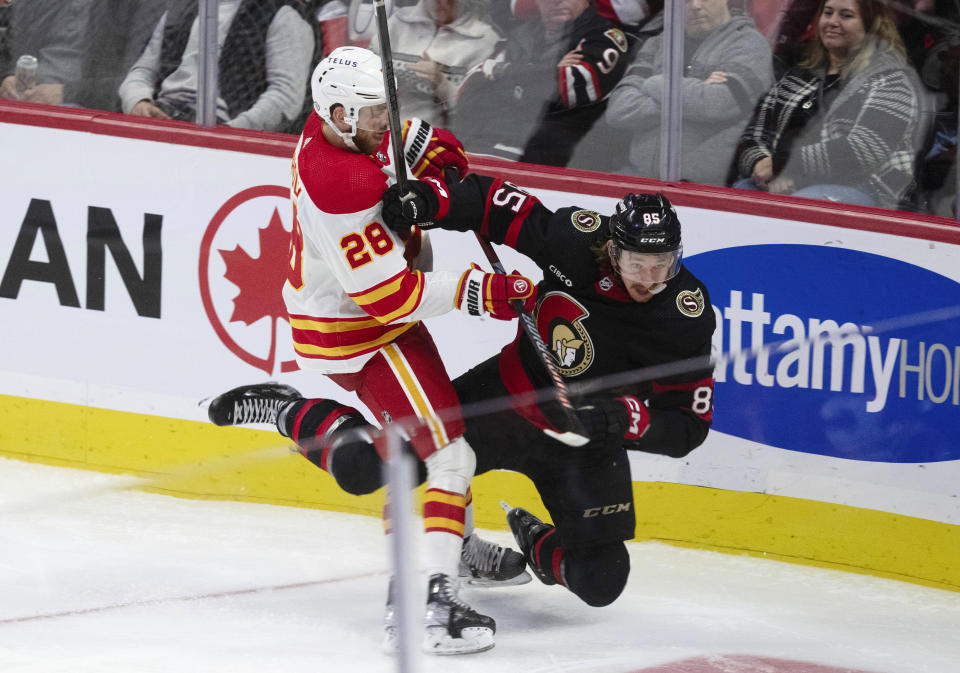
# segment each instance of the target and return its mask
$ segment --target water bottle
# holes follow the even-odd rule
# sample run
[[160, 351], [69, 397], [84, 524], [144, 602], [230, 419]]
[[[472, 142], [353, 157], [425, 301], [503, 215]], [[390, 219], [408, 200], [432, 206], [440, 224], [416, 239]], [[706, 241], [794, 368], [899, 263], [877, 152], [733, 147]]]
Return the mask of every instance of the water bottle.
[[36, 86], [36, 74], [38, 66], [38, 62], [37, 58], [31, 55], [21, 55], [16, 63], [15, 76], [15, 86], [18, 94], [22, 95], [27, 90]]

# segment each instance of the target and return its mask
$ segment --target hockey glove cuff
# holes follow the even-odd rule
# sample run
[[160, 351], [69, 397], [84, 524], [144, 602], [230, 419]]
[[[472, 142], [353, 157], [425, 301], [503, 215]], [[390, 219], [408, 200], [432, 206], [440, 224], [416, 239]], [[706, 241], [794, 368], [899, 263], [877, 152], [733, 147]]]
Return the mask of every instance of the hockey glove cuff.
[[623, 446], [624, 442], [637, 440], [648, 430], [650, 421], [648, 410], [638, 398], [630, 395], [616, 398], [600, 398], [592, 400], [587, 404], [577, 408], [577, 414], [590, 438], [600, 444], [614, 448]]
[[445, 184], [434, 178], [407, 182], [407, 192], [402, 192], [398, 184], [391, 185], [384, 193], [381, 200], [382, 205], [381, 214], [383, 220], [389, 228], [397, 232], [407, 232], [413, 224], [419, 224], [422, 229], [429, 229], [436, 226], [434, 221], [444, 217], [449, 209], [449, 195]]
[[471, 316], [479, 316], [486, 312], [495, 319], [510, 320], [518, 316], [510, 304], [512, 300], [524, 301], [534, 292], [534, 285], [529, 279], [517, 273], [509, 274], [485, 273], [477, 264], [472, 264], [470, 268], [461, 276], [455, 299], [455, 307]]
[[630, 395], [626, 395], [621, 397], [615, 398], [616, 402], [622, 403], [626, 411], [627, 417], [627, 421], [626, 428], [623, 433], [624, 439], [629, 441], [636, 440], [643, 436], [649, 428], [650, 420], [649, 412], [644, 404], [636, 397]]
[[414, 176], [420, 179], [433, 178], [444, 180], [445, 170], [453, 170], [459, 181], [465, 177], [469, 169], [468, 162], [462, 143], [451, 132], [431, 126], [424, 120], [414, 118], [405, 123], [402, 135], [405, 160]]

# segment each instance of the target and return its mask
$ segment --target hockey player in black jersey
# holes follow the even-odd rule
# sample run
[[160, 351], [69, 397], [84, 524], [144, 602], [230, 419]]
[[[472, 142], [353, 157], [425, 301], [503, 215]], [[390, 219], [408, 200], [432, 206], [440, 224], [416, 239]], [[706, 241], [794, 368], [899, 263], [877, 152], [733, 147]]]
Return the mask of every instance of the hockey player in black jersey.
[[[627, 580], [629, 559], [623, 541], [633, 537], [635, 528], [631, 478], [626, 449], [683, 457], [704, 441], [712, 420], [714, 384], [709, 359], [715, 320], [706, 287], [682, 265], [681, 227], [674, 208], [662, 194], [628, 194], [609, 218], [587, 209], [568, 207], [552, 212], [531, 195], [508, 182], [474, 174], [444, 190], [423, 182], [411, 183], [412, 197], [402, 200], [396, 187], [384, 194], [384, 213], [391, 226], [409, 227], [413, 220], [431, 220], [446, 197], [446, 216], [426, 226], [480, 233], [492, 242], [507, 244], [537, 262], [544, 276], [528, 306], [566, 381], [592, 391], [578, 401], [578, 413], [593, 440], [584, 448], [571, 448], [552, 438], [557, 410], [549, 405], [514, 405], [513, 410], [468, 419], [466, 438], [477, 454], [476, 475], [495, 468], [519, 471], [532, 479], [556, 527], [549, 526], [519, 507], [508, 514], [510, 526], [533, 571], [545, 584], [561, 583], [590, 605], [601, 606], [616, 600]], [[509, 394], [515, 398], [550, 386], [549, 378], [523, 331], [497, 355], [457, 378], [454, 383], [463, 407]], [[683, 373], [606, 388], [601, 379], [638, 369], [684, 362]]]
[[[554, 523], [550, 526], [519, 507], [508, 512], [509, 525], [533, 572], [546, 584], [561, 584], [593, 607], [611, 604], [623, 590], [630, 569], [624, 541], [634, 537], [635, 519], [627, 449], [682, 458], [704, 441], [712, 421], [713, 381], [709, 356], [715, 321], [706, 287], [683, 266], [680, 223], [670, 202], [660, 194], [627, 194], [611, 217], [574, 206], [551, 212], [534, 197], [508, 182], [475, 174], [447, 187], [427, 181], [411, 181], [408, 196], [392, 186], [383, 196], [383, 214], [388, 225], [406, 231], [413, 225], [477, 232], [493, 242], [507, 244], [534, 260], [545, 273], [528, 305], [567, 382], [581, 387], [574, 390], [577, 412], [592, 441], [577, 449], [555, 439], [559, 420], [555, 406], [528, 402], [531, 393], [551, 385], [531, 343], [522, 333], [499, 353], [456, 379], [454, 385], [466, 411], [476, 403], [513, 396], [513, 408], [481, 416], [466, 415], [467, 439], [477, 455], [476, 475], [495, 468], [518, 471], [532, 479]], [[240, 394], [229, 390], [209, 407], [212, 421], [217, 408], [222, 419], [244, 395], [275, 409], [272, 415], [282, 433], [313, 450], [305, 454], [351, 492], [370, 492], [381, 485], [378, 453], [359, 440], [337, 438], [332, 429], [366, 423], [334, 403], [318, 404], [275, 390], [282, 387], [268, 384]], [[674, 375], [642, 380], [623, 375], [633, 370], [683, 362]], [[604, 386], [608, 375], [621, 379], [615, 389]], [[297, 417], [296, 431], [288, 418]]]

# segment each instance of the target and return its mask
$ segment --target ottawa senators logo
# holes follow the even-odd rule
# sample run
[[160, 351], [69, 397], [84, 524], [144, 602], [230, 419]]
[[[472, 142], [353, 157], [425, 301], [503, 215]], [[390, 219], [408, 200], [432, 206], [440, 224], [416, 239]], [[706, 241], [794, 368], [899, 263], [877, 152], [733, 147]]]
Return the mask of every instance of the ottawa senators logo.
[[625, 34], [619, 29], [613, 28], [604, 32], [604, 35], [610, 39], [622, 53], [627, 53], [629, 45]]
[[582, 322], [590, 315], [586, 308], [563, 292], [548, 292], [538, 303], [535, 312], [535, 317], [538, 330], [548, 345], [558, 364], [561, 373], [568, 377], [576, 376], [588, 369], [594, 360], [594, 347], [591, 339]]
[[571, 221], [575, 228], [585, 233], [589, 233], [595, 231], [601, 223], [600, 215], [597, 212], [589, 210], [576, 210], [571, 215]]
[[685, 290], [678, 293], [676, 300], [676, 304], [681, 313], [689, 317], [698, 317], [702, 314], [705, 304], [701, 289], [698, 288], [695, 292]]

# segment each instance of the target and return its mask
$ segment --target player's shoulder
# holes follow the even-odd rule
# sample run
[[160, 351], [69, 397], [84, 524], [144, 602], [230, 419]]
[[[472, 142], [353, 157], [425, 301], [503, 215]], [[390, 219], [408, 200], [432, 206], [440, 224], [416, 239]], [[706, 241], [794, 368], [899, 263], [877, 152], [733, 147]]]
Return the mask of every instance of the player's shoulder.
[[596, 246], [607, 238], [607, 229], [606, 218], [593, 210], [577, 207], [566, 207], [555, 211], [551, 217], [546, 233], [550, 255], [550, 267], [545, 269], [545, 276], [553, 275], [568, 287], [590, 287], [597, 279], [599, 271], [596, 256]]
[[683, 265], [673, 282], [668, 285], [671, 305], [668, 310], [675, 311], [677, 320], [693, 329], [699, 328], [710, 335], [714, 332], [716, 320], [706, 285]]
[[591, 243], [606, 238], [607, 234], [607, 217], [594, 210], [577, 206], [567, 206], [554, 211], [551, 221], [551, 231], [564, 232], [587, 240]]
[[358, 212], [376, 206], [387, 186], [387, 177], [373, 160], [366, 155], [336, 147], [327, 142], [319, 130], [304, 141], [297, 158], [297, 164], [300, 181], [315, 206], [324, 212], [337, 214]]

